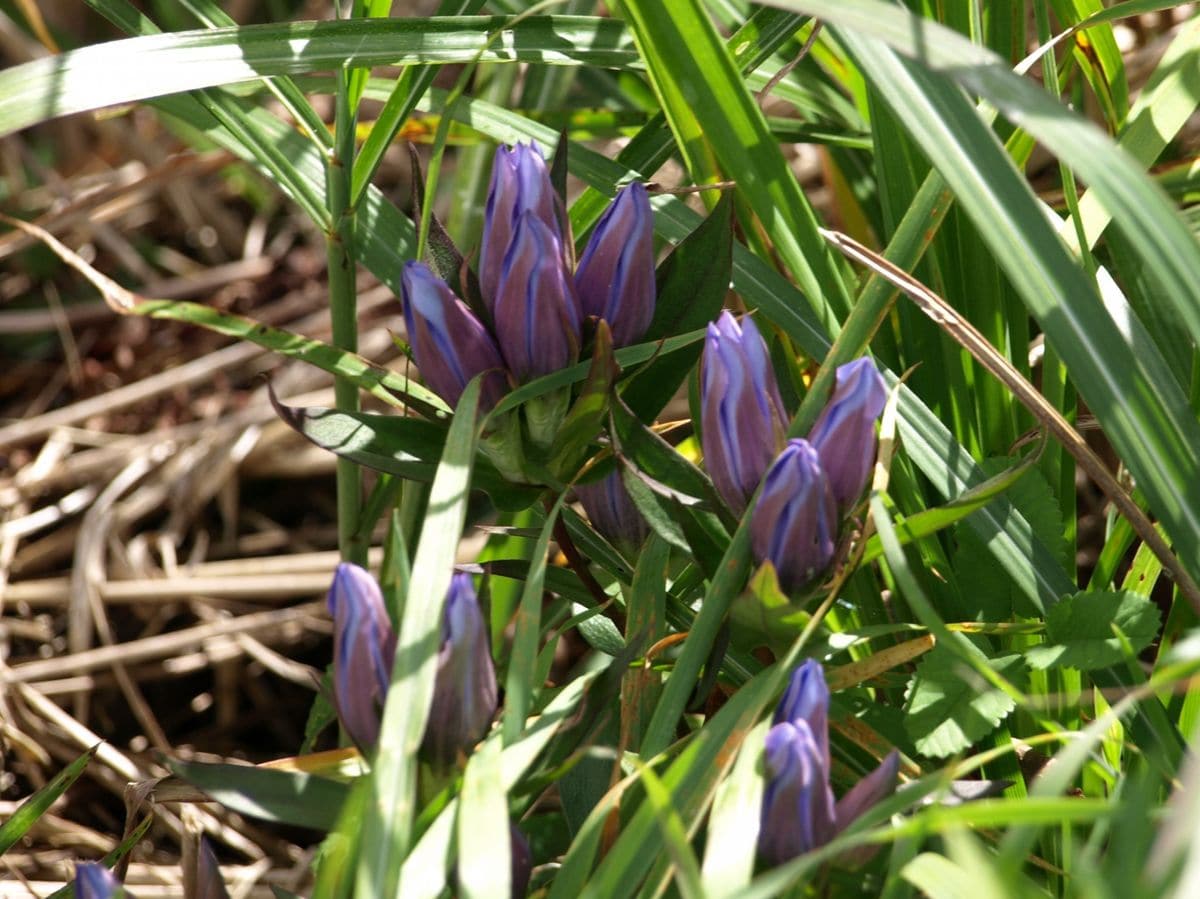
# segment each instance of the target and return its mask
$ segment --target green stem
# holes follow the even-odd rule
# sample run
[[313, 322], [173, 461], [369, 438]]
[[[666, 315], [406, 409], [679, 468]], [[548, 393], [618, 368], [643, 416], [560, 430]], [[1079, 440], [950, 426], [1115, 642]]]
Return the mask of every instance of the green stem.
[[[355, 209], [349, 202], [351, 173], [354, 159], [357, 112], [349, 100], [350, 72], [339, 72], [336, 96], [334, 132], [334, 145], [328, 161], [326, 196], [331, 225], [327, 235], [327, 260], [333, 344], [339, 349], [357, 351], [355, 224]], [[354, 462], [339, 458], [336, 465], [336, 477], [339, 549], [343, 559], [365, 566], [367, 555], [367, 537], [359, 533], [362, 502], [362, 472]], [[354, 384], [343, 378], [335, 378], [335, 408], [343, 412], [359, 411], [359, 394]]]

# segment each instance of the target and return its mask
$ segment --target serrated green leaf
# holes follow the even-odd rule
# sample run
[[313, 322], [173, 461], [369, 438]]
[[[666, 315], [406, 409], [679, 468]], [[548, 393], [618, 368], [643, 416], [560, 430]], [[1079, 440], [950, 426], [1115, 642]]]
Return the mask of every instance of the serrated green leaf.
[[1159, 608], [1147, 599], [1129, 591], [1085, 592], [1066, 597], [1048, 612], [1046, 618], [1046, 644], [1028, 649], [1025, 656], [1033, 668], [1043, 669], [1055, 666], [1090, 670], [1112, 666], [1126, 658], [1126, 649], [1116, 631], [1120, 631], [1134, 653], [1146, 647], [1158, 634], [1161, 618]]
[[[906, 730], [920, 752], [930, 757], [941, 758], [963, 751], [992, 731], [1016, 706], [1011, 696], [985, 682], [955, 653], [939, 647], [926, 655], [919, 665], [906, 693]], [[1024, 668], [1020, 655], [1009, 655], [990, 660], [989, 664], [1003, 676], [1010, 680]]]
[[[967, 520], [955, 529], [955, 538], [958, 545], [953, 557], [954, 567], [962, 587], [963, 599], [968, 611], [978, 611], [978, 620], [997, 622], [1010, 620], [1015, 611], [1025, 615], [1037, 613], [993, 557], [989, 548]], [[1062, 516], [1050, 485], [1039, 468], [1031, 468], [1005, 492], [1005, 499], [1015, 507], [1029, 524], [1034, 535], [1048, 548], [1058, 564], [1066, 568], [1069, 553], [1063, 534]], [[1004, 470], [1011, 460], [998, 458], [983, 461], [980, 468], [991, 477]]]

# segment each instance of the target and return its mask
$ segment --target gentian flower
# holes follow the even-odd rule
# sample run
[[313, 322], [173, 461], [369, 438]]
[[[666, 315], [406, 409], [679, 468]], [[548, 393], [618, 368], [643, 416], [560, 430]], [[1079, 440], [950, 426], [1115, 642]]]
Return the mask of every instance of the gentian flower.
[[816, 450], [828, 478], [835, 501], [843, 512], [855, 503], [864, 490], [876, 456], [875, 422], [884, 408], [887, 398], [886, 385], [870, 358], [863, 357], [840, 366], [836, 373], [836, 385], [830, 400], [813, 426], [808, 438]]
[[373, 577], [358, 565], [343, 563], [337, 567], [328, 597], [328, 606], [335, 623], [334, 668], [333, 678], [335, 705], [343, 725], [355, 743], [365, 750], [374, 746], [378, 738], [379, 712], [390, 683], [396, 639], [386, 611], [381, 591]]
[[[868, 809], [894, 791], [899, 765], [898, 752], [892, 751], [877, 768], [835, 803], [830, 781], [831, 760], [828, 743], [828, 690], [820, 663], [809, 659], [794, 671], [787, 690], [776, 711], [775, 722], [766, 739], [765, 766], [768, 779], [764, 793], [758, 844], [760, 855], [773, 866], [784, 863], [829, 842]], [[864, 861], [860, 853], [851, 853], [850, 861]]]
[[540, 148], [534, 143], [529, 145], [519, 144], [511, 149], [501, 145], [496, 150], [486, 206], [480, 261], [480, 287], [488, 310], [494, 312], [495, 299], [508, 251], [520, 216], [527, 211], [544, 224], [559, 240], [559, 257], [562, 253], [562, 233], [558, 215], [558, 201]]
[[100, 863], [90, 862], [81, 862], [76, 867], [75, 894], [78, 899], [114, 899], [127, 895], [122, 886], [109, 869]]
[[[432, 707], [423, 738], [422, 753], [435, 763], [444, 766], [454, 763], [460, 750], [467, 751], [485, 734], [497, 707], [497, 689], [486, 629], [469, 575], [455, 573], [447, 593]], [[350, 737], [365, 751], [378, 741], [379, 713], [390, 685], [396, 639], [385, 610], [382, 594], [372, 575], [355, 564], [341, 563], [336, 570], [328, 601], [335, 622], [334, 695], [339, 716]]]
[[527, 211], [518, 216], [497, 285], [493, 311], [497, 341], [510, 371], [522, 383], [567, 367], [577, 361], [582, 322], [578, 299], [561, 257], [561, 239], [535, 214]]
[[614, 470], [603, 479], [593, 483], [575, 485], [575, 492], [594, 529], [615, 546], [633, 549], [641, 545], [648, 533], [647, 523], [635, 506], [622, 481], [619, 470]]
[[621, 190], [597, 223], [582, 256], [575, 274], [575, 285], [585, 315], [604, 319], [611, 328], [614, 347], [619, 348], [635, 343], [644, 335], [653, 317], [656, 291], [655, 279], [652, 212], [645, 186], [635, 181]]
[[781, 586], [787, 593], [796, 592], [809, 584], [828, 567], [834, 556], [838, 521], [837, 510], [827, 479], [816, 452], [803, 438], [791, 440], [767, 472], [761, 493], [751, 514], [751, 545], [754, 556], [761, 562], [769, 560], [773, 563]]
[[401, 278], [405, 321], [416, 364], [429, 387], [451, 406], [456, 405], [468, 382], [480, 372], [491, 371], [482, 384], [481, 407], [487, 411], [497, 403], [506, 390], [503, 360], [494, 340], [483, 325], [442, 279], [433, 274], [423, 263], [411, 261], [404, 266]]
[[708, 328], [702, 363], [701, 396], [702, 420], [701, 439], [705, 465], [717, 491], [736, 514], [741, 514], [784, 440], [787, 418], [769, 360], [766, 346], [752, 320], [746, 317], [740, 325], [727, 310]]
[[460, 751], [468, 751], [485, 735], [497, 708], [498, 691], [487, 632], [470, 575], [459, 573], [454, 575], [447, 595], [432, 706], [422, 745], [422, 753], [431, 762], [444, 768], [453, 765]]

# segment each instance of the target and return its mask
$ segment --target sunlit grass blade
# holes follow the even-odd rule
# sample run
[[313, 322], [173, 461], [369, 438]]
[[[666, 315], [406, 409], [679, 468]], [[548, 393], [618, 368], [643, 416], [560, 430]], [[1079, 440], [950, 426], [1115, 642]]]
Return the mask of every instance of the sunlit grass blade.
[[372, 772], [374, 788], [365, 812], [355, 890], [363, 895], [394, 895], [401, 867], [411, 845], [413, 824], [418, 810], [416, 793], [417, 757], [432, 700], [443, 611], [460, 535], [465, 521], [472, 465], [482, 426], [477, 414], [481, 376], [470, 381], [458, 404], [429, 496], [428, 509], [417, 548], [397, 641], [391, 688], [384, 710], [377, 755]]
[[[842, 35], [867, 35], [918, 61], [922, 67], [942, 74], [997, 106], [1006, 117], [1043, 143], [1093, 188], [1144, 260], [1149, 276], [1162, 292], [1162, 300], [1175, 306], [1194, 340], [1200, 340], [1200, 308], [1194, 301], [1195, 284], [1200, 283], [1200, 254], [1197, 243], [1163, 193], [1131, 159], [1118, 151], [1106, 134], [1066, 108], [1033, 83], [1014, 74], [998, 56], [945, 28], [916, 16], [899, 7], [874, 0], [840, 0], [835, 4], [819, 0], [771, 0], [770, 5], [815, 15], [843, 29]], [[960, 116], [949, 117], [944, 107], [938, 123], [942, 131], [962, 124]], [[888, 87], [876, 68], [871, 78], [879, 90]], [[1031, 247], [1041, 245], [1031, 232], [1024, 237]], [[871, 69], [861, 57], [863, 69]]]
[[[503, 749], [500, 757], [499, 784], [504, 791], [511, 791], [557, 733], [572, 720], [588, 688], [594, 681], [593, 675], [588, 674], [574, 679], [560, 691], [514, 744]], [[405, 863], [401, 875], [399, 895], [403, 899], [434, 899], [445, 890], [447, 869], [453, 847], [454, 824], [459, 808], [459, 799], [451, 800], [420, 838]]]
[[1200, 430], [1174, 378], [1154, 377], [1165, 368], [1152, 346], [1132, 346], [1109, 316], [1097, 314], [1097, 291], [1057, 239], [1027, 185], [961, 93], [915, 65], [902, 60], [878, 42], [847, 31], [843, 39], [955, 191], [959, 202], [972, 215], [1009, 277], [1067, 365], [1079, 387], [1171, 533], [1182, 561], [1193, 572], [1200, 571], [1200, 469], [1192, 448], [1200, 443]]
[[[488, 61], [528, 61], [621, 68], [636, 65], [637, 58], [620, 21], [589, 17], [529, 17], [509, 28], [503, 17], [361, 19], [244, 26], [151, 35], [94, 45], [0, 71], [0, 136], [60, 116], [187, 91], [256, 80], [266, 76], [301, 74], [346, 66], [418, 65]], [[492, 33], [504, 32], [491, 48], [483, 49]]]

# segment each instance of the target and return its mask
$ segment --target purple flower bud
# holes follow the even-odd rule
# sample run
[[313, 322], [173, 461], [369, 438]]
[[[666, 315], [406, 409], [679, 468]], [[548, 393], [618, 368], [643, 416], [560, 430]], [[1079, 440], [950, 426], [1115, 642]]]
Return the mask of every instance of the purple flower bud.
[[578, 300], [562, 259], [560, 242], [556, 234], [531, 212], [524, 212], [518, 218], [499, 279], [494, 306], [495, 329], [498, 343], [508, 367], [520, 383], [569, 367], [577, 360], [581, 334], [581, 317]]
[[122, 887], [110, 870], [101, 864], [92, 862], [81, 862], [76, 867], [75, 894], [78, 899], [112, 899], [126, 895]]
[[619, 547], [635, 548], [641, 545], [648, 533], [647, 524], [633, 502], [622, 481], [619, 470], [615, 470], [602, 480], [587, 484], [576, 485], [575, 492], [594, 529], [611, 543]]
[[764, 793], [758, 846], [761, 854], [771, 864], [781, 864], [828, 842], [836, 833], [834, 800], [829, 781], [828, 763], [807, 721], [776, 723], [766, 736], [765, 766], [768, 778]]
[[207, 839], [201, 838], [197, 854], [194, 890], [191, 894], [198, 899], [229, 899], [229, 895], [227, 890], [215, 855]]
[[603, 318], [611, 328], [614, 348], [636, 343], [645, 333], [653, 317], [656, 293], [653, 236], [653, 216], [646, 189], [640, 182], [634, 182], [621, 190], [596, 225], [575, 274], [575, 284], [585, 316]]
[[816, 450], [828, 477], [833, 495], [840, 509], [844, 511], [854, 504], [863, 492], [876, 457], [875, 423], [886, 403], [887, 393], [885, 384], [871, 359], [864, 357], [840, 366], [836, 373], [836, 385], [830, 400], [815, 423], [808, 438]]
[[333, 678], [335, 703], [343, 725], [355, 743], [365, 750], [374, 746], [378, 739], [379, 711], [390, 683], [396, 639], [388, 618], [379, 586], [368, 572], [356, 565], [343, 563], [338, 565], [328, 597], [328, 606], [335, 623], [334, 667]]
[[535, 143], [528, 145], [519, 144], [510, 150], [502, 145], [496, 150], [486, 206], [480, 261], [480, 287], [488, 310], [493, 312], [506, 255], [520, 215], [529, 211], [559, 237], [561, 254], [561, 228], [557, 214], [558, 199], [550, 180], [549, 173], [540, 150]]
[[862, 779], [837, 802], [835, 811], [838, 832], [842, 831], [855, 821], [859, 816], [881, 801], [894, 793], [899, 771], [899, 753], [894, 750], [889, 753], [875, 770]]
[[514, 824], [510, 822], [510, 838], [511, 896], [515, 899], [526, 896], [532, 873], [532, 853], [528, 842], [521, 830]]
[[780, 700], [772, 724], [805, 720], [809, 725], [828, 767], [829, 761], [828, 728], [828, 713], [830, 694], [821, 664], [813, 659], [808, 659], [793, 671], [788, 686]]
[[767, 472], [762, 490], [751, 517], [751, 536], [753, 553], [759, 562], [769, 560], [774, 564], [781, 588], [790, 593], [799, 591], [825, 570], [833, 559], [838, 521], [837, 508], [816, 452], [805, 439], [792, 439]]
[[701, 399], [702, 415], [701, 436], [705, 465], [719, 494], [737, 514], [741, 514], [783, 441], [787, 425], [787, 418], [769, 360], [766, 346], [752, 320], [747, 317], [740, 326], [728, 311], [708, 327], [702, 365]]
[[401, 279], [406, 327], [418, 368], [429, 387], [452, 406], [456, 404], [468, 382], [480, 372], [494, 370], [484, 381], [480, 400], [481, 408], [488, 410], [503, 396], [506, 386], [503, 372], [504, 364], [497, 346], [483, 325], [463, 302], [457, 298], [448, 286], [422, 263], [411, 261], [404, 265]]
[[454, 764], [460, 751], [468, 751], [486, 734], [497, 707], [498, 694], [487, 629], [480, 610], [470, 576], [462, 573], [454, 575], [447, 595], [432, 706], [422, 744], [422, 753], [433, 764], [446, 768]]

